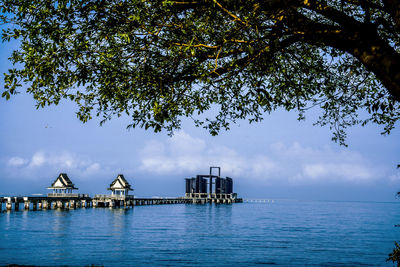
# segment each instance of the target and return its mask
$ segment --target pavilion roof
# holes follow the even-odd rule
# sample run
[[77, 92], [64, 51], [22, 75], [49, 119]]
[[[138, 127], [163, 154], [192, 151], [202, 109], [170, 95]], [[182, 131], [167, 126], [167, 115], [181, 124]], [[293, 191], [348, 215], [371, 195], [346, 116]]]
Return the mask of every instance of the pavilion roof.
[[48, 189], [77, 189], [69, 178], [67, 174], [65, 173], [60, 173], [59, 175], [51, 185]]
[[123, 189], [134, 190], [131, 187], [131, 186], [127, 180], [125, 178], [123, 174], [118, 174], [117, 178], [111, 183], [109, 188], [108, 189], [108, 190], [117, 189]]

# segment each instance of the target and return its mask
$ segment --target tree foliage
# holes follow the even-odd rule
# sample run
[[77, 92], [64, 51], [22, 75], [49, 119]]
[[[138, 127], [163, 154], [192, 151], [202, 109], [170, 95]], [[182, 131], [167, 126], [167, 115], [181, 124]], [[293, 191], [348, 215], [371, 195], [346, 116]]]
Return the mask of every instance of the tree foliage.
[[300, 119], [304, 117], [304, 112], [313, 106], [321, 107], [322, 113], [316, 124], [331, 126], [335, 139], [343, 143], [346, 127], [357, 124], [365, 124], [371, 121], [384, 126], [384, 133], [389, 133], [399, 118], [400, 86], [400, 56], [399, 51], [400, 31], [400, 4], [393, 0], [336, 0], [330, 1], [300, 0], [195, 0], [170, 1], [162, 0], [103, 0], [97, 1], [1, 0], [2, 22], [6, 24], [2, 34], [3, 41], [18, 39], [19, 46], [9, 58], [14, 65], [5, 75], [5, 87], [1, 96], [8, 98], [22, 86], [36, 99], [38, 108], [57, 103], [64, 98], [78, 103], [78, 117], [84, 122], [96, 115], [102, 117], [102, 122], [125, 113], [131, 117], [130, 127], [140, 127], [171, 131], [180, 127], [182, 117], [191, 117], [196, 125], [208, 128], [211, 134], [216, 134], [237, 120], [260, 121], [265, 114], [279, 108], [298, 111]]
[[395, 243], [395, 247], [392, 252], [388, 255], [387, 262], [392, 261], [394, 263], [396, 263], [396, 266], [400, 267], [400, 246], [396, 241]]

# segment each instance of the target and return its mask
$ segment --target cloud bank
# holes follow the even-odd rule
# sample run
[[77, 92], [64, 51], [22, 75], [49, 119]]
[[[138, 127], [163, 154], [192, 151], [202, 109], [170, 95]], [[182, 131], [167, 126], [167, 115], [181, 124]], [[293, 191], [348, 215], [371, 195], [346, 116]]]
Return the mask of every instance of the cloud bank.
[[81, 176], [88, 177], [102, 171], [102, 165], [89, 159], [88, 157], [80, 156], [70, 152], [53, 153], [42, 151], [38, 151], [29, 158], [25, 158], [18, 156], [10, 157], [5, 164], [10, 174], [24, 178], [40, 178], [40, 173], [65, 172], [72, 172], [80, 175]]
[[[210, 145], [203, 139], [192, 136], [183, 131], [176, 133], [173, 137], [162, 140], [150, 140], [144, 143], [142, 147], [132, 152], [132, 158], [130, 163], [115, 162], [110, 160], [102, 162], [70, 152], [54, 152], [38, 151], [30, 157], [23, 157], [16, 155], [8, 157], [4, 162], [3, 170], [7, 172], [9, 177], [28, 178], [34, 179], [46, 175], [62, 172], [66, 172], [85, 179], [98, 177], [100, 175], [113, 175], [121, 170], [130, 173], [138, 173], [142, 177], [153, 176], [163, 177], [180, 176], [193, 176], [200, 173], [207, 173], [210, 166], [220, 166], [222, 170], [222, 175], [245, 181], [269, 184], [289, 183], [294, 184], [343, 183], [370, 183], [380, 179], [385, 179], [391, 183], [400, 182], [399, 174], [372, 163], [365, 155], [347, 148], [340, 148], [336, 146], [313, 147], [305, 146], [296, 141], [290, 144], [276, 143], [266, 145], [254, 153], [248, 148], [240, 144], [240, 139], [233, 148], [222, 145]], [[118, 155], [125, 158], [131, 155]]]
[[146, 143], [140, 152], [140, 170], [160, 175], [189, 173], [193, 175], [200, 173], [206, 173], [209, 166], [221, 166], [224, 175], [249, 179], [267, 181], [277, 181], [295, 183], [307, 183], [344, 181], [349, 182], [369, 182], [379, 178], [382, 171], [379, 167], [374, 166], [361, 154], [347, 148], [334, 150], [328, 146], [317, 148], [302, 146], [298, 141], [291, 144], [275, 143], [265, 147], [265, 152], [258, 154], [247, 153], [247, 156], [225, 146], [210, 146], [202, 139], [191, 136], [183, 131], [179, 131], [171, 138], [162, 142], [153, 140]]
[[233, 149], [223, 146], [208, 146], [204, 140], [193, 137], [181, 130], [171, 138], [163, 142], [153, 140], [147, 143], [140, 152], [140, 170], [158, 174], [181, 173], [192, 173], [194, 174], [198, 172], [207, 173], [209, 166], [220, 166], [225, 174], [234, 176], [243, 175], [248, 172], [254, 175], [258, 176], [276, 171], [276, 167], [274, 162], [264, 155], [258, 155], [248, 159], [242, 156]]

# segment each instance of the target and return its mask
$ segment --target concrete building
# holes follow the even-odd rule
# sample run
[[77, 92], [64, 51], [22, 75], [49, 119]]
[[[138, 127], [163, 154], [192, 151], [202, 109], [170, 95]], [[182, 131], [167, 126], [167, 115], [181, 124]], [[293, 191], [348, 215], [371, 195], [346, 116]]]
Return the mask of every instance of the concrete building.
[[[193, 199], [193, 202], [206, 202], [229, 203], [236, 202], [237, 194], [233, 192], [233, 179], [228, 177], [224, 178], [220, 176], [220, 167], [210, 167], [210, 173], [206, 175], [198, 175], [194, 178], [186, 178], [186, 187], [185, 198]], [[218, 174], [213, 174], [214, 169], [218, 170]]]

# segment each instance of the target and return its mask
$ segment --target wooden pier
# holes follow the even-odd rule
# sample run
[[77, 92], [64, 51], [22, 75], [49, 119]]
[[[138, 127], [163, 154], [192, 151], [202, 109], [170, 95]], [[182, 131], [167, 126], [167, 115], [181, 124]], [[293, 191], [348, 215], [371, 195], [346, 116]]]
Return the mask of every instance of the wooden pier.
[[61, 210], [81, 208], [98, 208], [102, 207], [113, 208], [131, 208], [135, 206], [157, 205], [178, 204], [204, 204], [208, 203], [225, 204], [237, 203], [242, 202], [242, 199], [219, 199], [197, 198], [180, 197], [176, 198], [143, 198], [129, 197], [125, 198], [119, 197], [111, 197], [111, 195], [95, 195], [94, 199], [87, 195], [75, 194], [77, 196], [30, 196], [24, 197], [20, 196], [16, 197], [4, 197], [0, 198], [0, 213], [2, 210], [5, 203], [5, 209], [3, 210], [9, 211], [13, 210], [17, 211], [22, 210], [46, 210], [57, 209]]
[[153, 205], [174, 204], [182, 204], [193, 203], [189, 199], [183, 198], [138, 198], [131, 196], [126, 196], [104, 195], [95, 195], [92, 201], [94, 207], [113, 207], [111, 208], [120, 207], [128, 207], [148, 205]]
[[24, 196], [2, 197], [0, 199], [0, 213], [5, 205], [5, 210], [9, 211], [13, 210], [17, 211], [22, 210], [43, 210], [60, 209], [93, 208], [107, 207], [110, 208], [131, 208], [135, 206], [155, 205], [178, 204], [205, 204], [209, 203], [222, 204], [243, 203], [243, 199], [239, 198], [214, 198], [203, 195], [196, 195], [184, 197], [172, 198], [143, 198], [131, 196], [109, 195], [95, 195], [93, 198], [86, 194], [65, 194], [60, 193], [56, 194], [48, 194], [48, 196]]
[[[4, 197], [0, 199], [1, 204], [5, 203], [5, 209], [19, 211], [21, 204], [24, 210], [36, 210], [59, 209], [72, 209], [92, 206], [92, 199], [88, 195], [80, 194], [70, 194], [72, 195], [64, 194], [59, 194], [59, 196], [44, 196], [8, 197]], [[2, 205], [0, 205], [0, 212], [2, 209]]]
[[[3, 209], [3, 204], [5, 204], [5, 210], [10, 211], [12, 210], [19, 211], [22, 205], [24, 210], [41, 210], [58, 209], [95, 208], [99, 207], [120, 208], [127, 208], [136, 206], [151, 205], [178, 204], [204, 204], [208, 203], [225, 204], [240, 203], [244, 201], [240, 198], [237, 198], [237, 194], [233, 192], [233, 184], [232, 179], [228, 177], [224, 178], [220, 177], [220, 167], [210, 167], [210, 175], [197, 175], [196, 178], [186, 178], [186, 190], [185, 197], [169, 198], [139, 198], [129, 194], [129, 191], [133, 191], [130, 184], [125, 178], [123, 174], [118, 174], [109, 187], [111, 194], [96, 194], [93, 198], [86, 194], [81, 194], [73, 193], [73, 190], [78, 190], [69, 178], [66, 173], [60, 173], [48, 189], [54, 190], [46, 196], [10, 196], [0, 197], [0, 213]], [[218, 175], [212, 175], [212, 169], [218, 169]], [[206, 191], [208, 186], [209, 192]]]

